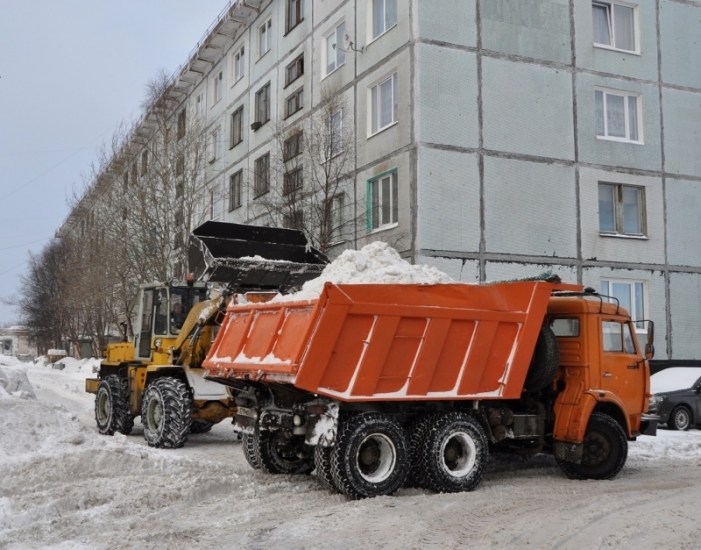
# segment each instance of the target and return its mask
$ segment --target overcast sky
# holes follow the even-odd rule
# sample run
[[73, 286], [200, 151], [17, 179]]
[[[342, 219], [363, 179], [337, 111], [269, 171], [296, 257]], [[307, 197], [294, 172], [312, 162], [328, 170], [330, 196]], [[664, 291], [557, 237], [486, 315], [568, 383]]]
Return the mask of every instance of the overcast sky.
[[[108, 139], [120, 121], [138, 116], [147, 81], [162, 67], [170, 74], [187, 60], [189, 54], [227, 4], [229, 0], [0, 0], [0, 297], [14, 296], [18, 293], [29, 252], [37, 253], [47, 244], [68, 214], [67, 199], [75, 186], [80, 186], [99, 145]], [[11, 308], [0, 304], [0, 326], [16, 320], [19, 314]]]

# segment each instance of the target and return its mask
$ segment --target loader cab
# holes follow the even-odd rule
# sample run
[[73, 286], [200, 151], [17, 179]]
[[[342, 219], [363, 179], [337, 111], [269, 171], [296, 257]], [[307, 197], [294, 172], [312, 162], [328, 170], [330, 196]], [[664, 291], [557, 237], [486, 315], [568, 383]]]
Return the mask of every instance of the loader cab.
[[[206, 287], [201, 284], [188, 285], [184, 283], [174, 282], [170, 284], [161, 283], [142, 285], [140, 295], [141, 297], [137, 322], [135, 347], [137, 359], [148, 360], [153, 359], [153, 352], [155, 348], [166, 350], [173, 345], [188, 314], [194, 305], [206, 299]], [[156, 345], [159, 339], [161, 345]]]

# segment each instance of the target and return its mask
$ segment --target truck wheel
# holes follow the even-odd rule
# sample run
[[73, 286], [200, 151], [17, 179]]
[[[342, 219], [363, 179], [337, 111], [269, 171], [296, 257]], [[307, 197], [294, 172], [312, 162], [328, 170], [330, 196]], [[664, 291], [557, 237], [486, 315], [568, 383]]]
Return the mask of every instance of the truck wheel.
[[341, 492], [355, 499], [372, 497], [392, 494], [402, 486], [409, 472], [409, 448], [404, 431], [399, 423], [391, 417], [378, 413], [365, 413], [350, 418], [339, 426], [338, 441], [331, 454], [332, 473], [335, 484]]
[[471, 491], [479, 484], [486, 468], [489, 456], [488, 438], [477, 420], [465, 413], [452, 412], [434, 416], [423, 440], [421, 456], [422, 462], [422, 474], [426, 487], [438, 492], [454, 492]]
[[437, 415], [430, 415], [428, 416], [420, 417], [408, 427], [408, 437], [410, 449], [410, 471], [404, 486], [418, 488], [427, 488], [424, 474], [423, 461], [423, 445], [434, 422]]
[[524, 385], [524, 388], [528, 391], [538, 391], [548, 386], [553, 380], [559, 366], [559, 348], [556, 336], [550, 327], [543, 326], [537, 341], [534, 353]]
[[671, 414], [667, 423], [668, 428], [671, 430], [676, 430], [685, 431], [691, 426], [691, 414], [688, 408], [684, 406], [678, 406]]
[[150, 383], [147, 387], [142, 400], [142, 423], [144, 427], [144, 436], [149, 446], [160, 448], [181, 448], [187, 440], [191, 425], [191, 399], [189, 391], [185, 383], [177, 379], [169, 377], [161, 377]]
[[244, 456], [249, 465], [255, 470], [260, 470], [261, 468], [260, 457], [258, 453], [257, 430], [255, 434], [242, 433], [242, 445]]
[[322, 487], [337, 494], [339, 491], [333, 479], [331, 465], [331, 456], [333, 448], [317, 445], [314, 449], [314, 462], [316, 469], [317, 478]]
[[134, 418], [129, 412], [128, 380], [115, 375], [108, 375], [100, 382], [95, 400], [95, 417], [99, 433], [106, 435], [112, 435], [117, 431], [127, 435], [131, 432], [134, 424]]
[[204, 420], [197, 419], [191, 421], [190, 432], [192, 434], [200, 434], [210, 432], [214, 424], [214, 423]]
[[309, 474], [314, 468], [313, 448], [304, 443], [304, 436], [296, 436], [284, 430], [277, 430], [273, 431], [266, 430], [257, 432], [258, 451], [261, 467], [264, 471], [273, 474]]
[[628, 445], [625, 432], [619, 424], [610, 416], [600, 413], [593, 413], [590, 417], [583, 443], [582, 463], [578, 464], [557, 460], [558, 465], [569, 478], [581, 480], [592, 479], [601, 480], [613, 478], [623, 467], [627, 459]]

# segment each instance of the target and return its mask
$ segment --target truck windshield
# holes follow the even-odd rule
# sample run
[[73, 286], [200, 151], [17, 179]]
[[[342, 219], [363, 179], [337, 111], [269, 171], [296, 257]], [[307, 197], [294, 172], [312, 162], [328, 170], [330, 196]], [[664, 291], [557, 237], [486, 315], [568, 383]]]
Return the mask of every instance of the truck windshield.
[[180, 331], [186, 318], [192, 307], [206, 299], [206, 290], [197, 288], [173, 288], [171, 291], [170, 334], [178, 334]]

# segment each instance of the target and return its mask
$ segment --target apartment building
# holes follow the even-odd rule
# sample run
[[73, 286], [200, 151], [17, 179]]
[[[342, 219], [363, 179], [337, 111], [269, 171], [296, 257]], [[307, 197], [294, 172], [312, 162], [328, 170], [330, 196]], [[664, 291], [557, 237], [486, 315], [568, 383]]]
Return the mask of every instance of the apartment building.
[[[352, 220], [330, 253], [379, 239], [388, 240], [410, 261], [434, 265], [460, 281], [485, 281], [533, 275], [548, 270], [618, 298], [635, 319], [652, 319], [656, 324], [657, 359], [701, 359], [701, 340], [695, 334], [701, 319], [701, 131], [701, 2], [686, 0], [236, 0], [230, 3], [176, 76], [176, 88], [181, 94], [179, 110], [203, 116], [211, 151], [206, 173], [209, 218], [244, 223], [264, 222], [255, 206], [271, 185], [290, 185], [271, 177], [270, 160], [279, 123], [293, 129], [331, 97], [343, 98], [343, 124], [352, 126], [354, 145], [349, 180], [337, 197], [334, 217]], [[242, 183], [249, 173], [255, 185]], [[340, 120], [328, 122], [333, 132]]]

